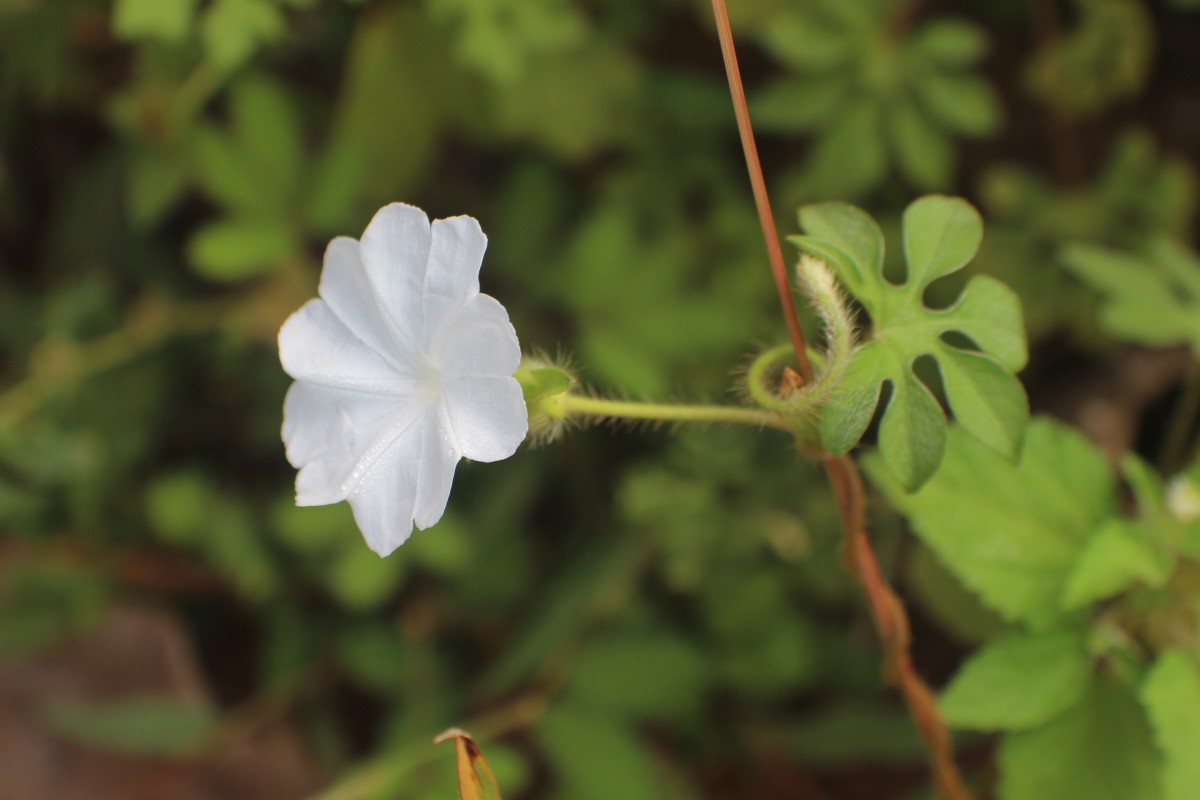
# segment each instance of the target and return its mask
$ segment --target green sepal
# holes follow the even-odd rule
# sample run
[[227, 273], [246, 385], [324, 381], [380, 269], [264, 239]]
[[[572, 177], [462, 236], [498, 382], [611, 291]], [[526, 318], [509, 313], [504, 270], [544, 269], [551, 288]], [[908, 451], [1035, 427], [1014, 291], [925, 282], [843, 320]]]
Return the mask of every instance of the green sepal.
[[521, 385], [523, 393], [527, 403], [533, 403], [544, 397], [563, 393], [570, 389], [574, 379], [562, 369], [547, 366], [534, 368], [521, 368], [514, 376]]

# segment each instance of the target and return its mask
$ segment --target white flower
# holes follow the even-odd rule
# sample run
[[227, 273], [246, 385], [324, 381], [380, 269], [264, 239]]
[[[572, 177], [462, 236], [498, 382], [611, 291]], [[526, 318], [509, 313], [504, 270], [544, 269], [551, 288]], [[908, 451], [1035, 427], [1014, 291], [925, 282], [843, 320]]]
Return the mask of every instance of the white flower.
[[1187, 522], [1200, 518], [1200, 488], [1186, 473], [1174, 477], [1168, 484], [1166, 494], [1167, 506], [1174, 515], [1182, 521]]
[[420, 208], [392, 203], [376, 213], [359, 242], [343, 236], [332, 241], [325, 254], [318, 295], [285, 321], [278, 338], [283, 369], [295, 380], [285, 399], [282, 435], [289, 461], [297, 468], [296, 503], [301, 506], [330, 504], [347, 499], [370, 548], [386, 557], [408, 538], [414, 526], [427, 529], [444, 514], [455, 468], [461, 457], [489, 463], [512, 455], [527, 433], [527, 413], [521, 390], [513, 376], [521, 359], [518, 341], [504, 306], [479, 290], [478, 275], [487, 241], [476, 219], [464, 216], [430, 222]]

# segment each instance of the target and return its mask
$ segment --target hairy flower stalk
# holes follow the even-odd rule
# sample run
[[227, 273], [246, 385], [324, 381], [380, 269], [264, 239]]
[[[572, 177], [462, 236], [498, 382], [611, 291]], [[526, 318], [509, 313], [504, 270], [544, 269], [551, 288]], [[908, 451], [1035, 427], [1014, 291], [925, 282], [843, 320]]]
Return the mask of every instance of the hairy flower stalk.
[[747, 425], [762, 428], [775, 428], [795, 434], [806, 450], [815, 444], [815, 424], [820, 408], [828, 402], [843, 376], [856, 342], [852, 311], [830, 270], [821, 260], [803, 256], [797, 272], [821, 319], [827, 347], [824, 353], [808, 351], [808, 361], [821, 366], [814, 379], [782, 397], [770, 384], [779, 366], [795, 360], [793, 345], [787, 344], [767, 350], [755, 359], [746, 375], [750, 397], [759, 409], [725, 405], [651, 403], [601, 397], [579, 392], [578, 381], [564, 369], [539, 356], [527, 356], [515, 376], [522, 388], [529, 412], [531, 438], [538, 442], [553, 441], [571, 422], [583, 420]]
[[577, 380], [561, 367], [551, 365], [541, 356], [526, 356], [514, 377], [522, 387], [528, 409], [530, 438], [537, 444], [556, 440], [570, 424], [583, 421], [642, 422], [673, 424], [689, 423], [746, 425], [761, 428], [769, 427], [791, 432], [792, 428], [782, 416], [771, 411], [723, 405], [654, 403], [605, 398], [580, 392]]

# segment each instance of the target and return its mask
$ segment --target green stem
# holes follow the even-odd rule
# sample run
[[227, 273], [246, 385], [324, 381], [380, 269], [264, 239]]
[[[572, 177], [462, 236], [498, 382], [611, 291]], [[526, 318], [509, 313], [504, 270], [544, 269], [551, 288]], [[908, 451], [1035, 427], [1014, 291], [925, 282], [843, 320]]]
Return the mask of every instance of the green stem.
[[1200, 412], [1200, 363], [1194, 363], [1184, 381], [1180, 397], [1175, 404], [1168, 424], [1159, 459], [1159, 465], [1164, 474], [1173, 474], [1186, 465], [1185, 453], [1188, 451], [1189, 435], [1193, 430], [1196, 419]]
[[578, 414], [602, 418], [678, 422], [741, 424], [759, 427], [769, 427], [791, 432], [791, 428], [777, 415], [755, 409], [713, 405], [662, 404], [613, 400], [576, 395], [567, 395], [562, 398], [563, 409], [569, 414]]
[[210, 62], [206, 60], [198, 64], [180, 86], [176, 93], [176, 108], [179, 119], [190, 120], [197, 115], [219, 89], [222, 82], [222, 73]]
[[30, 374], [23, 380], [0, 393], [0, 430], [14, 429], [35, 413], [52, 397], [72, 391], [89, 378], [132, 361], [175, 336], [214, 329], [225, 307], [217, 303], [175, 304], [168, 300], [147, 297], [121, 328], [99, 338], [85, 342], [45, 340], [39, 345]]

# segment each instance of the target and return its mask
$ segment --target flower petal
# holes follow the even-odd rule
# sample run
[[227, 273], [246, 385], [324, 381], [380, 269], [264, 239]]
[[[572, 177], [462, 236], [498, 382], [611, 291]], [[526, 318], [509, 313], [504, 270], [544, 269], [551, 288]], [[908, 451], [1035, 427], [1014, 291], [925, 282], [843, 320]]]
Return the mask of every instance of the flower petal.
[[419, 381], [412, 368], [385, 357], [352, 333], [322, 299], [314, 299], [290, 316], [281, 329], [279, 335], [280, 361], [285, 371], [295, 379], [326, 386], [367, 392], [409, 394], [419, 390]]
[[297, 381], [289, 390], [285, 399], [282, 435], [289, 462], [300, 470], [296, 480], [297, 504], [302, 506], [327, 504], [342, 501], [353, 487], [352, 479], [356, 469], [367, 460], [376, 446], [386, 441], [393, 430], [410, 426], [426, 407], [416, 398], [409, 399], [341, 390]]
[[445, 376], [475, 376], [508, 377], [513, 375], [520, 363], [521, 357], [519, 342], [506, 310], [497, 300], [486, 294], [477, 294], [465, 303], [447, 323], [435, 351], [435, 356]]
[[443, 432], [449, 437], [450, 445], [472, 460], [490, 462], [507, 458], [515, 452], [527, 433], [528, 425], [526, 406], [519, 384], [511, 377], [448, 377], [444, 380], [439, 420]]
[[362, 263], [359, 241], [346, 237], [339, 237], [332, 240], [326, 249], [320, 281], [319, 294], [333, 312], [349, 331], [380, 355], [395, 361], [397, 353], [407, 345], [399, 330], [394, 330], [390, 321], [382, 310], [379, 299]]
[[393, 329], [414, 346], [419, 343], [424, 326], [423, 296], [432, 235], [428, 217], [419, 208], [394, 202], [379, 210], [368, 225], [361, 238], [360, 253], [362, 263], [383, 314]]
[[442, 518], [446, 508], [456, 467], [462, 454], [452, 447], [434, 422], [422, 429], [423, 438], [420, 457], [420, 468], [418, 473], [416, 501], [414, 509], [414, 522], [418, 528], [425, 529], [433, 526]]
[[[398, 435], [362, 475], [348, 497], [356, 521], [369, 547], [381, 556], [387, 556], [407, 540], [412, 532], [418, 497], [422, 494], [430, 507], [440, 502], [439, 519], [449, 493], [449, 481], [445, 482], [445, 498], [434, 497], [441, 488], [441, 472], [431, 475], [422, 452], [428, 444], [430, 433], [436, 439], [436, 417], [431, 409], [421, 415], [411, 426]], [[428, 491], [421, 491], [422, 478], [432, 478], [435, 485]]]
[[447, 322], [464, 303], [479, 293], [479, 272], [488, 241], [477, 220], [468, 216], [435, 220], [432, 225], [432, 240], [423, 291], [424, 334], [423, 343], [428, 347]]

